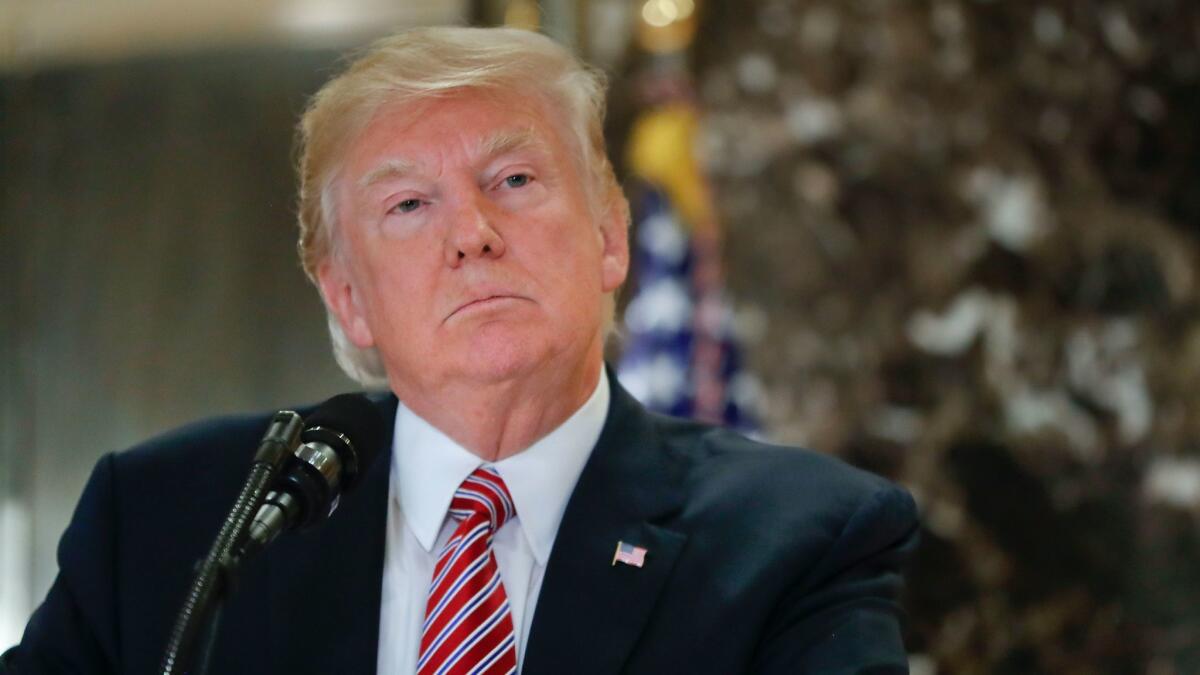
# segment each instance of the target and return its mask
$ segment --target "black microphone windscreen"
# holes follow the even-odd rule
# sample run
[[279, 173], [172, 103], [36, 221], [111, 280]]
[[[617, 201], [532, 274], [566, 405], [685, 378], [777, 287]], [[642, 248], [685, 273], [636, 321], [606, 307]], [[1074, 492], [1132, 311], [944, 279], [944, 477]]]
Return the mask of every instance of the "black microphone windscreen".
[[[331, 446], [342, 458], [343, 463], [342, 486], [343, 492], [352, 489], [380, 451], [387, 438], [387, 423], [377, 406], [361, 394], [340, 394], [327, 400], [305, 419], [305, 430], [302, 436], [303, 442], [318, 441]], [[352, 447], [346, 448], [335, 435], [324, 430], [331, 430], [348, 438]]]

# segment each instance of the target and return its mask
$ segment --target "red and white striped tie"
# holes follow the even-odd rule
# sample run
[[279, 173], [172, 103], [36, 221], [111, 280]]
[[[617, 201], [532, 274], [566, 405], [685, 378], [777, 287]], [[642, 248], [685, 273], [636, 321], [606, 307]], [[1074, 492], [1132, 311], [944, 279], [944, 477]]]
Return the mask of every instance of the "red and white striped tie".
[[516, 672], [517, 660], [515, 633], [508, 599], [491, 546], [494, 533], [516, 513], [512, 498], [495, 469], [481, 467], [473, 472], [456, 491], [448, 512], [459, 524], [440, 554], [435, 568], [428, 599], [417, 667], [418, 675], [499, 675]]

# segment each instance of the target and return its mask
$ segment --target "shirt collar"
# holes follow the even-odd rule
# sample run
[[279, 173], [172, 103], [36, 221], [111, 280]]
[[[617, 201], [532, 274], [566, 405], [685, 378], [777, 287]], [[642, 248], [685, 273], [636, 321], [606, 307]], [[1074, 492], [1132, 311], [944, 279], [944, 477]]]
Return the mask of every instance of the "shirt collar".
[[[494, 464], [512, 495], [521, 528], [538, 563], [545, 566], [570, 495], [587, 460], [601, 433], [609, 409], [610, 389], [606, 373], [602, 371], [594, 391], [586, 402], [558, 427], [524, 450]], [[392, 483], [399, 488], [397, 497], [404, 517], [421, 546], [428, 552], [432, 551], [454, 493], [465, 478], [485, 462], [410, 410], [401, 402], [397, 409], [393, 442]]]

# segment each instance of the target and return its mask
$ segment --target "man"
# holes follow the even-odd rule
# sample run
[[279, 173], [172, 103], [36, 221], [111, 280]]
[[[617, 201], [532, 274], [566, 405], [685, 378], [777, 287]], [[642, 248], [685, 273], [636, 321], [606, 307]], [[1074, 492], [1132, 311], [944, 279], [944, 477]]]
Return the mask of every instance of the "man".
[[[915, 508], [907, 493], [879, 479], [807, 450], [765, 447], [719, 429], [647, 414], [602, 366], [603, 342], [612, 322], [613, 295], [626, 278], [628, 209], [603, 151], [603, 81], [553, 42], [533, 33], [501, 29], [429, 28], [402, 33], [379, 42], [315, 96], [301, 124], [301, 257], [326, 302], [338, 362], [365, 386], [384, 384], [396, 395], [378, 401], [394, 428], [389, 454], [369, 468], [361, 489], [318, 531], [284, 537], [245, 570], [225, 611], [210, 673], [797, 673], [907, 672], [898, 616], [899, 568], [915, 544]], [[19, 673], [143, 673], [155, 669], [189, 578], [235, 494], [267, 415], [204, 422], [100, 461], [59, 548], [60, 576], [11, 657]]]

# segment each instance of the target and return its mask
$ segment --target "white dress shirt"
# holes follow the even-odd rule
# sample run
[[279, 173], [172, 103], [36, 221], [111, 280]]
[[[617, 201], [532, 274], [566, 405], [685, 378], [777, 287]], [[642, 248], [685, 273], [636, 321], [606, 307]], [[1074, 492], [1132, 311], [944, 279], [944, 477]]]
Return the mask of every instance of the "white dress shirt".
[[[438, 555], [458, 524], [446, 515], [454, 493], [465, 478], [485, 463], [400, 403], [395, 420], [381, 605], [378, 663], [378, 675], [410, 675], [416, 671], [426, 600]], [[567, 502], [599, 436], [608, 412], [610, 393], [606, 374], [601, 372], [597, 386], [588, 400], [560, 426], [523, 451], [493, 464], [512, 494], [517, 516], [500, 528], [493, 539], [493, 549], [510, 605], [517, 643], [518, 664], [523, 666], [526, 641], [546, 566]]]

